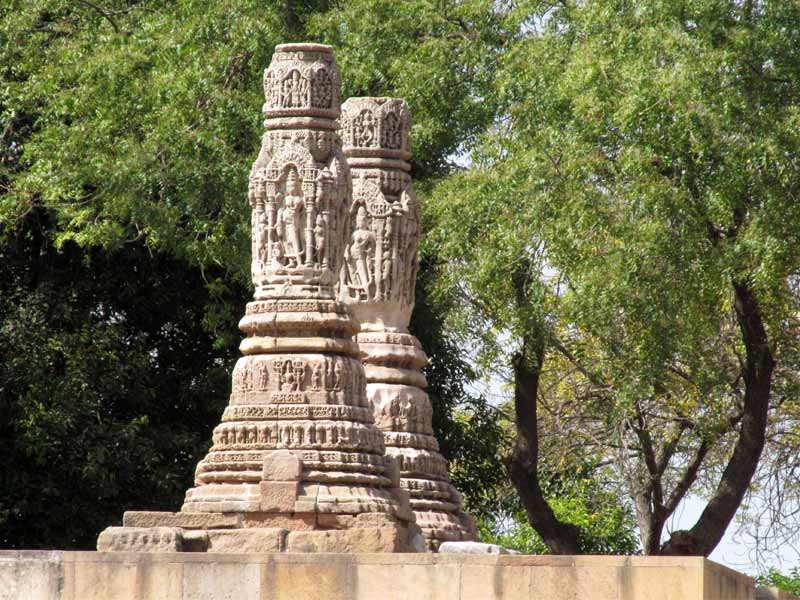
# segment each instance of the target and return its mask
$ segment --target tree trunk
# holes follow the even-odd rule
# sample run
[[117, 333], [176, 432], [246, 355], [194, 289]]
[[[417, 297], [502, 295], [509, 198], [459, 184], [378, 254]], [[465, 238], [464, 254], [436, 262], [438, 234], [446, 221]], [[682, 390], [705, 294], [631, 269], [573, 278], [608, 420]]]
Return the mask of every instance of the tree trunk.
[[639, 535], [643, 550], [645, 555], [658, 555], [660, 552], [661, 537], [664, 525], [664, 519], [655, 513], [652, 506], [652, 499], [650, 494], [642, 492], [634, 496], [635, 507], [639, 529]]
[[523, 342], [523, 348], [513, 361], [516, 438], [512, 454], [507, 461], [510, 476], [519, 494], [531, 525], [541, 537], [548, 549], [555, 554], [576, 554], [580, 552], [579, 539], [580, 530], [576, 526], [559, 521], [542, 493], [538, 478], [538, 428], [537, 399], [541, 365], [544, 358], [544, 340], [537, 340], [535, 345], [526, 338]]
[[764, 447], [774, 362], [760, 308], [753, 292], [746, 283], [733, 281], [734, 305], [746, 352], [744, 375], [745, 389], [743, 414], [738, 438], [732, 455], [715, 493], [695, 525], [689, 531], [676, 531], [660, 550], [662, 555], [697, 555], [708, 556], [720, 541], [739, 507], [758, 466], [761, 454]]

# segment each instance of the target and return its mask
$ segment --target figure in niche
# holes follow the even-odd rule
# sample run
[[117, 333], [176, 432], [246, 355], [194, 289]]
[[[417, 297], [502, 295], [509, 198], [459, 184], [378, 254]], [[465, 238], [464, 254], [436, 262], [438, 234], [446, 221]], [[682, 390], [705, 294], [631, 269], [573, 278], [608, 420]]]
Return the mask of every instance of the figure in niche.
[[395, 113], [388, 113], [384, 118], [383, 122], [382, 139], [382, 146], [388, 149], [400, 149], [402, 140], [400, 120]]
[[298, 70], [292, 70], [282, 82], [282, 106], [285, 108], [295, 108], [302, 107], [305, 103], [307, 82], [302, 77]]
[[285, 195], [279, 192], [276, 196], [278, 203], [283, 205], [278, 214], [278, 218], [283, 239], [283, 257], [288, 258], [288, 266], [297, 267], [302, 261], [302, 231], [304, 208], [304, 201], [297, 172], [291, 167], [286, 178], [286, 188]]
[[293, 371], [288, 368], [284, 375], [281, 390], [285, 392], [290, 392], [295, 391], [296, 387], [296, 379]]
[[311, 385], [314, 390], [319, 390], [322, 386], [322, 369], [320, 363], [314, 363], [312, 370], [311, 381]]
[[259, 370], [259, 389], [266, 390], [268, 386], [268, 366], [265, 362], [260, 363], [258, 368]]
[[391, 250], [388, 244], [385, 244], [385, 249], [383, 253], [382, 271], [383, 293], [385, 297], [389, 296], [393, 285], [392, 276], [392, 259]]
[[278, 269], [284, 266], [284, 261], [283, 244], [279, 241], [275, 241], [272, 245], [272, 256], [271, 260], [273, 268]]
[[374, 282], [370, 275], [371, 273], [370, 264], [375, 260], [376, 246], [376, 235], [370, 230], [366, 209], [362, 206], [358, 209], [356, 220], [356, 228], [352, 235], [351, 242], [345, 251], [345, 257], [348, 273], [348, 288], [355, 291], [359, 300], [367, 300], [373, 296]]
[[326, 240], [325, 231], [325, 223], [322, 215], [317, 215], [314, 231], [314, 236], [316, 255], [317, 261], [320, 267], [327, 265], [326, 256], [326, 249], [325, 245]]
[[354, 145], [357, 147], [371, 147], [375, 139], [375, 123], [372, 114], [369, 110], [363, 110], [354, 120]]
[[342, 367], [341, 363], [337, 361], [334, 366], [334, 376], [333, 389], [339, 392], [342, 388]]
[[313, 76], [313, 83], [311, 91], [311, 103], [314, 108], [330, 108], [332, 101], [332, 96], [333, 84], [330, 76], [325, 69], [319, 69]]
[[303, 389], [304, 385], [305, 375], [305, 362], [301, 360], [295, 360], [291, 363], [294, 371], [295, 391], [299, 391]]
[[267, 249], [267, 235], [268, 225], [266, 215], [263, 210], [257, 211], [257, 233], [256, 237], [257, 243], [258, 260], [262, 263], [266, 263]]

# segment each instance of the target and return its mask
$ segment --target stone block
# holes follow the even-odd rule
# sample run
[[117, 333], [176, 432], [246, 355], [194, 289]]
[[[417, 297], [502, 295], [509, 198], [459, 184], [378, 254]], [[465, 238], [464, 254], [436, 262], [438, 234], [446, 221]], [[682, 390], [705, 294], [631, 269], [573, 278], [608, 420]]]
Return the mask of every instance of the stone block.
[[474, 564], [461, 569], [460, 587], [461, 591], [461, 600], [484, 600], [488, 598], [496, 598], [504, 600], [526, 600], [539, 597], [531, 594], [531, 567], [508, 567], [500, 569], [493, 565]]
[[[703, 589], [702, 580], [698, 577], [699, 571], [682, 567], [660, 563], [658, 557], [654, 557], [649, 566], [635, 566], [620, 570], [620, 594], [621, 600], [636, 600], [640, 598], [659, 598], [665, 600], [680, 600], [701, 594]], [[706, 600], [752, 600], [748, 598], [734, 595], [712, 596], [705, 593]], [[589, 575], [584, 573], [582, 568], [577, 571], [585, 581], [589, 579]], [[590, 571], [600, 574], [595, 568]], [[596, 575], [595, 580], [600, 578]]]
[[[562, 566], [555, 566], [551, 563], [537, 566], [531, 570], [531, 597], [538, 598], [545, 598], [601, 600], [660, 600], [665, 597], [661, 595], [650, 595], [630, 597], [622, 595], [620, 588], [620, 577], [619, 568], [612, 565], [596, 568], [566, 564]], [[682, 600], [686, 600], [692, 596], [688, 596]]]
[[241, 515], [230, 513], [199, 513], [139, 511], [126, 511], [123, 516], [123, 527], [176, 527], [186, 529], [211, 529], [232, 528], [241, 527]]
[[248, 513], [244, 515], [243, 524], [243, 528], [277, 528], [291, 530], [311, 530], [317, 528], [317, 521], [315, 513]]
[[182, 532], [179, 528], [163, 527], [142, 528], [136, 527], [109, 527], [102, 532], [98, 538], [97, 547], [99, 552], [179, 552], [183, 550], [182, 539]]
[[287, 551], [299, 553], [315, 552], [336, 553], [368, 553], [399, 552], [408, 551], [408, 531], [402, 527], [387, 527], [358, 528], [338, 530], [306, 531], [290, 532], [287, 537]]
[[352, 562], [344, 557], [331, 557], [322, 564], [318, 563], [312, 564], [278, 561], [265, 565], [262, 578], [262, 595], [260, 600], [353, 600], [353, 569]]
[[[236, 562], [229, 562], [220, 560], [219, 562], [188, 562], [184, 565], [183, 578], [183, 600], [261, 600], [261, 569], [259, 564]], [[129, 595], [104, 599], [105, 600], [132, 600], [133, 596]], [[136, 598], [136, 600], [157, 600], [154, 598]]]
[[333, 529], [335, 530], [351, 528], [356, 526], [356, 516], [350, 515], [342, 515], [331, 513], [320, 513], [317, 517], [317, 524], [322, 529]]
[[183, 579], [184, 564], [180, 562], [154, 561], [145, 568], [139, 567], [137, 571], [137, 586], [135, 590], [135, 600], [184, 600]]
[[6, 557], [0, 557], [0, 600], [50, 600], [57, 598], [62, 585], [63, 565], [59, 552], [37, 552], [35, 557], [21, 557], [17, 555]]
[[225, 530], [208, 530], [208, 553], [234, 553], [238, 554], [282, 552], [285, 548], [286, 530], [277, 528], [255, 528], [251, 529]]
[[289, 481], [299, 481], [302, 474], [302, 461], [292, 452], [288, 450], [277, 450], [265, 455], [263, 463], [263, 471], [262, 476], [264, 480], [284, 482]]
[[299, 486], [298, 482], [291, 482], [263, 481], [260, 485], [261, 492], [260, 511], [265, 512], [291, 513], [295, 511], [295, 503], [298, 497], [298, 490]]
[[439, 547], [439, 553], [446, 554], [490, 554], [494, 555], [505, 554], [521, 554], [517, 551], [508, 549], [498, 545], [467, 541], [461, 541], [457, 542], [450, 541], [442, 543]]
[[64, 600], [114, 600], [133, 597], [132, 590], [136, 590], [137, 568], [136, 563], [118, 561], [90, 561], [92, 562], [75, 563], [65, 574], [65, 591]]
[[[354, 600], [439, 600], [459, 600], [463, 598], [471, 600], [502, 600], [500, 596], [486, 596], [482, 597], [463, 595], [460, 585], [460, 574], [463, 566], [456, 564], [389, 564], [370, 563], [358, 565], [355, 576], [355, 588]], [[550, 600], [561, 600], [561, 597], [551, 597], [541, 596]], [[531, 596], [532, 599], [540, 596]]]

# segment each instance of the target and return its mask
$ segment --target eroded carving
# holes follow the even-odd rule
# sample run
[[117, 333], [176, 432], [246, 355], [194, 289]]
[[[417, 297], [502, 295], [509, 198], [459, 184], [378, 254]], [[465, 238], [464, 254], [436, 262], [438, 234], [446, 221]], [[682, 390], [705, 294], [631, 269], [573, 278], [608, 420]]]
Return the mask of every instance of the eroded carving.
[[426, 384], [421, 368], [428, 362], [418, 342], [407, 330], [414, 301], [414, 287], [418, 269], [418, 247], [420, 235], [420, 210], [408, 173], [410, 119], [405, 101], [388, 98], [351, 98], [343, 105], [341, 119], [344, 151], [351, 165], [353, 186], [350, 237], [346, 245], [339, 283], [339, 296], [351, 305], [363, 328], [357, 339], [365, 356], [368, 397], [374, 409], [376, 424], [383, 432], [387, 455], [396, 459], [400, 469], [401, 485], [411, 492], [412, 506], [418, 519], [425, 524], [423, 531], [431, 549], [436, 549], [440, 541], [475, 538], [474, 522], [461, 511], [461, 497], [449, 482], [447, 465], [432, 434], [432, 407], [424, 388]]

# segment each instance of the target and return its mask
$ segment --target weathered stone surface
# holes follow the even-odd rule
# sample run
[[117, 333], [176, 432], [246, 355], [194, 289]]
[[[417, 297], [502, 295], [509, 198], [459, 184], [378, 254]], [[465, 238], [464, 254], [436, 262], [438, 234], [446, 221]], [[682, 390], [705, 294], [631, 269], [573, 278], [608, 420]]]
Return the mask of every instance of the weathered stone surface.
[[240, 514], [230, 513], [181, 513], [145, 511], [126, 511], [123, 516], [123, 527], [176, 527], [186, 529], [216, 529], [241, 527], [242, 518]]
[[[320, 527], [316, 515], [375, 513], [387, 515], [391, 527], [405, 528], [413, 518], [409, 495], [399, 488], [397, 468], [386, 469], [384, 434], [377, 428], [366, 392], [366, 376], [360, 350], [353, 337], [361, 328], [350, 307], [336, 296], [341, 267], [352, 255], [348, 224], [353, 205], [351, 174], [338, 132], [341, 80], [331, 47], [317, 44], [278, 45], [264, 76], [264, 132], [261, 149], [250, 173], [247, 199], [251, 210], [251, 272], [255, 293], [239, 325], [245, 336], [239, 347], [242, 354], [233, 371], [230, 401], [219, 425], [214, 430], [212, 447], [196, 467], [194, 487], [187, 491], [180, 515], [132, 513], [128, 522], [139, 525], [172, 525], [203, 532], [192, 537], [191, 550], [228, 551], [240, 537], [219, 533], [224, 528], [249, 532], [276, 523], [292, 531]], [[389, 141], [406, 133], [390, 119], [377, 127], [380, 135]], [[241, 533], [241, 540], [262, 551], [282, 545], [263, 542], [252, 533]], [[403, 361], [422, 365], [424, 354], [420, 349], [400, 350]], [[127, 544], [132, 550], [168, 547], [164, 544]], [[111, 533], [101, 537], [113, 546], [117, 538]], [[396, 155], [406, 160], [406, 151]]]
[[554, 600], [754, 600], [753, 579], [699, 557], [518, 556], [429, 554], [237, 554], [174, 553], [161, 556], [125, 553], [0, 551], [0, 599], [5, 600], [320, 600], [526, 600], [542, 598]]
[[100, 534], [97, 545], [98, 551], [105, 552], [179, 552], [183, 550], [182, 533], [181, 529], [169, 527], [154, 527], [150, 528], [130, 527], [109, 527]]
[[271, 528], [278, 528], [290, 530], [308, 530], [318, 528], [317, 515], [313, 513], [247, 513], [243, 519], [243, 528], [256, 528], [260, 527]]
[[[278, 47], [264, 76], [265, 104], [265, 131], [261, 151], [251, 170], [248, 198], [252, 211], [252, 273], [256, 299], [250, 303], [239, 327], [247, 336], [240, 346], [243, 355], [234, 369], [230, 405], [221, 424], [214, 430], [214, 443], [207, 457], [197, 466], [196, 487], [187, 493], [184, 512], [206, 512], [218, 503], [236, 511], [282, 513], [357, 511], [397, 513], [398, 497], [379, 493], [393, 483], [384, 474], [384, 438], [367, 411], [366, 380], [358, 346], [351, 337], [360, 328], [347, 305], [336, 299], [335, 287], [346, 250], [346, 224], [352, 201], [349, 168], [343, 154], [335, 120], [340, 115], [339, 92], [340, 78], [330, 46], [291, 44]], [[321, 508], [321, 502], [289, 482], [342, 484], [335, 501]], [[259, 502], [255, 505], [248, 484], [259, 485]], [[232, 488], [203, 490], [216, 485], [242, 485], [241, 491]]]
[[490, 554], [494, 555], [509, 554], [520, 554], [518, 551], [512, 550], [498, 545], [468, 541], [461, 542], [443, 542], [439, 547], [439, 553], [462, 554]]
[[287, 450], [277, 450], [264, 457], [263, 479], [270, 481], [299, 481], [302, 474], [302, 462], [294, 453]]
[[249, 529], [229, 530], [211, 530], [207, 531], [208, 539], [208, 553], [235, 553], [239, 554], [252, 553], [267, 553], [280, 552], [285, 549], [286, 530], [277, 528], [253, 528]]
[[286, 482], [266, 481], [261, 483], [261, 500], [260, 509], [264, 512], [293, 513], [295, 508], [295, 503], [298, 497], [299, 484], [295, 481], [291, 482]]
[[368, 396], [374, 408], [376, 423], [383, 432], [387, 455], [398, 461], [402, 487], [410, 492], [411, 504], [430, 547], [435, 550], [441, 541], [475, 539], [474, 523], [461, 510], [461, 497], [449, 482], [447, 465], [432, 434], [432, 407], [424, 388], [428, 385], [421, 370], [429, 362], [418, 340], [407, 331], [414, 302], [415, 281], [419, 263], [417, 251], [420, 235], [420, 208], [414, 193], [410, 175], [410, 117], [408, 107], [400, 98], [349, 98], [343, 105], [340, 119], [344, 149], [353, 177], [353, 202], [350, 209], [351, 232], [345, 246], [339, 284], [339, 297], [351, 305], [362, 327], [356, 339], [364, 355]]
[[408, 552], [413, 550], [409, 545], [408, 532], [406, 528], [397, 526], [388, 526], [384, 527], [365, 527], [335, 530], [290, 532], [287, 537], [287, 552], [360, 553], [393, 552]]

